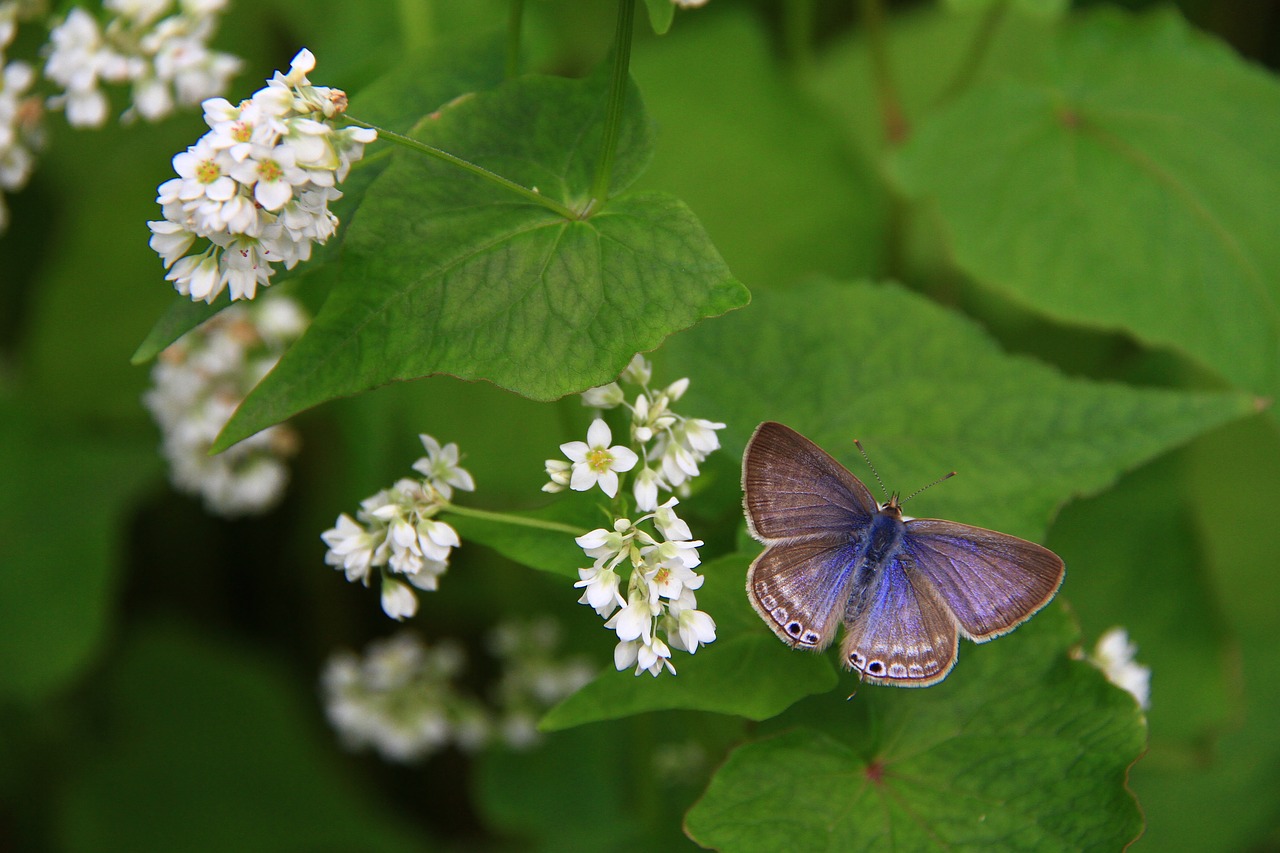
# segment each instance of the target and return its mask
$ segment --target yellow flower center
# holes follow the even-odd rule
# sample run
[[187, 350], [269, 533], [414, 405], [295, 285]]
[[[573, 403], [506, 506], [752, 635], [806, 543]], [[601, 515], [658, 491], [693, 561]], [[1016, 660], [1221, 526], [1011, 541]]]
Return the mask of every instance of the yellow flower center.
[[272, 160], [265, 160], [260, 163], [257, 169], [260, 179], [269, 182], [278, 180], [282, 177], [283, 171], [277, 162]]
[[590, 469], [597, 473], [604, 473], [609, 470], [614, 460], [612, 455], [607, 449], [601, 448], [593, 449], [587, 454], [587, 463]]
[[245, 143], [251, 140], [253, 130], [253, 126], [247, 122], [242, 121], [234, 123], [231, 136], [237, 143]]
[[201, 161], [196, 168], [195, 173], [198, 181], [203, 184], [209, 184], [218, 179], [221, 175], [220, 169], [215, 161], [210, 159]]

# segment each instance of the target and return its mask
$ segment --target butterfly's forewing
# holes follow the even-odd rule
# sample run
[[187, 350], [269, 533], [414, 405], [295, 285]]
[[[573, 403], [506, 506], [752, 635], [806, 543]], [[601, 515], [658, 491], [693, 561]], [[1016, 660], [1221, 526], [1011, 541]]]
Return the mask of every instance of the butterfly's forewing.
[[764, 422], [757, 428], [746, 448], [743, 465], [744, 506], [752, 535], [762, 542], [801, 539], [814, 536], [845, 535], [866, 527], [877, 510], [876, 503], [864, 485], [838, 462], [815, 444], [788, 427], [774, 422]]
[[1056, 554], [1041, 546], [1013, 536], [950, 521], [931, 519], [915, 519], [908, 522], [902, 546], [917, 572], [925, 576], [946, 604], [966, 636], [979, 642], [993, 638], [1011, 630], [1034, 614], [1053, 597], [1064, 577], [1064, 563]]
[[790, 645], [815, 650], [826, 648], [831, 642], [844, 614], [854, 567], [854, 550], [849, 540], [811, 538], [778, 543], [769, 547], [752, 562], [747, 574], [747, 592], [752, 605], [773, 631]]
[[926, 579], [908, 572], [901, 559], [896, 557], [885, 562], [866, 588], [857, 592], [849, 601], [842, 650], [844, 662], [870, 683], [922, 687], [936, 683], [945, 677], [955, 662], [958, 643], [957, 625], [949, 609]]

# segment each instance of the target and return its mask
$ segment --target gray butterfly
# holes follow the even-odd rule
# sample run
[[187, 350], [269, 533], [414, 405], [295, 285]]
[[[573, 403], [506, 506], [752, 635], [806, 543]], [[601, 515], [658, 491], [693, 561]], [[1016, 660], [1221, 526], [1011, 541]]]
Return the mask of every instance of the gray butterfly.
[[747, 571], [747, 592], [753, 606], [770, 628], [790, 646], [820, 651], [831, 644], [838, 624], [845, 624], [841, 659], [868, 683], [925, 687], [943, 680], [955, 662], [959, 635], [981, 643], [1012, 630], [1050, 601], [1064, 577], [1064, 562], [1050, 550], [1016, 537], [950, 521], [905, 517], [896, 493], [880, 505], [861, 481], [815, 444], [785, 425], [767, 421], [758, 427], [747, 446], [743, 463], [744, 506], [751, 534], [766, 546]]

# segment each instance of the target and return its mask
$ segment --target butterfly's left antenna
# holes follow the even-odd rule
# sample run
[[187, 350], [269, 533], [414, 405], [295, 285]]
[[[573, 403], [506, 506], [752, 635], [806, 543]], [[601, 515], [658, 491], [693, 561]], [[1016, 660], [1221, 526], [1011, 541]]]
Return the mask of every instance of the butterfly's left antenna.
[[875, 477], [886, 497], [889, 499], [890, 495], [883, 481], [874, 465], [871, 461], [860, 440], [854, 438], [854, 443], [860, 452]]

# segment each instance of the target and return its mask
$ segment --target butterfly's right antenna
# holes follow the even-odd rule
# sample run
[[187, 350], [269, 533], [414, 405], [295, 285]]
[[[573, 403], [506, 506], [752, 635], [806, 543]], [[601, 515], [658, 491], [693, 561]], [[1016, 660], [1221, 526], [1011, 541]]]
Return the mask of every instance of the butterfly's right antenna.
[[880, 486], [886, 497], [889, 498], [890, 494], [860, 441], [854, 438], [854, 443], [864, 458]]

